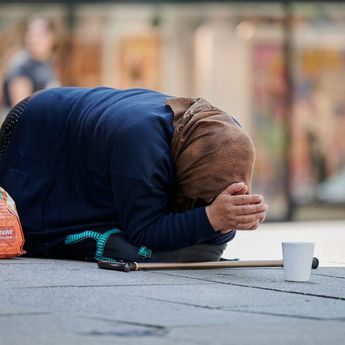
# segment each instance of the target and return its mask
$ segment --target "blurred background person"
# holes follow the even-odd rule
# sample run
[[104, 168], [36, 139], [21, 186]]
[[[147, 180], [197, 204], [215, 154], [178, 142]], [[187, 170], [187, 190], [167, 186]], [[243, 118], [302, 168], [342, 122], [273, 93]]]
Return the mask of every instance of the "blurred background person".
[[51, 87], [58, 86], [59, 84], [52, 61], [53, 54], [55, 43], [55, 30], [53, 22], [48, 18], [40, 16], [32, 16], [27, 21], [23, 41], [24, 45], [23, 49], [16, 53], [10, 61], [7, 69], [3, 83], [3, 107], [10, 108], [26, 97], [39, 90]]

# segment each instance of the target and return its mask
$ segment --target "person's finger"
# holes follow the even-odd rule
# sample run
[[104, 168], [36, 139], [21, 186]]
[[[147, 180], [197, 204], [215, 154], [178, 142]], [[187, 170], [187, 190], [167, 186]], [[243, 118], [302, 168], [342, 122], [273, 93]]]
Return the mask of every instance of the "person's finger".
[[255, 204], [245, 205], [235, 206], [235, 207], [232, 205], [228, 206], [228, 209], [229, 213], [237, 215], [246, 215], [255, 214], [261, 212], [266, 212], [268, 208], [266, 204], [259, 203], [261, 204]]
[[259, 226], [260, 225], [258, 221], [252, 221], [254, 222], [242, 223], [240, 225], [240, 223], [234, 226], [230, 229], [228, 229], [220, 230], [219, 233], [223, 235], [233, 230], [246, 231], [256, 230]]
[[244, 223], [237, 224], [235, 229], [238, 230], [255, 230], [257, 229], [259, 225], [259, 221], [252, 221], [254, 222]]
[[253, 226], [248, 228], [247, 230], [250, 231], [258, 229], [258, 228], [260, 224], [259, 222], [253, 225]]
[[265, 221], [266, 217], [266, 212], [265, 212], [263, 217], [259, 219], [259, 223], [261, 224]]
[[239, 183], [234, 183], [230, 185], [226, 188], [225, 189], [222, 193], [224, 193], [231, 194], [231, 195], [240, 191], [246, 186], [244, 182], [237, 182]]
[[266, 213], [264, 210], [263, 212], [259, 212], [254, 214], [244, 215], [239, 215], [235, 217], [235, 222], [238, 224], [246, 224], [254, 222], [259, 222], [259, 223], [263, 222], [261, 220], [265, 218]]
[[262, 195], [233, 195], [232, 197], [232, 201], [234, 205], [239, 205], [256, 204], [261, 203], [265, 200], [264, 199]]
[[247, 194], [248, 190], [248, 186], [246, 185], [244, 185], [242, 189], [236, 192], [232, 193], [232, 195], [243, 195]]

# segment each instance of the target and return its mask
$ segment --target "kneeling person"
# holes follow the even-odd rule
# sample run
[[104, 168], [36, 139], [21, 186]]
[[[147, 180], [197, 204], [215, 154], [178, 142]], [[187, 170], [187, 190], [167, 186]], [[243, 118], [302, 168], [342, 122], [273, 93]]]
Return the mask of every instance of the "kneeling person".
[[174, 98], [158, 92], [142, 89], [118, 90], [104, 87], [91, 89], [85, 88], [64, 87], [39, 92], [21, 102], [11, 110], [3, 124], [0, 134], [0, 184], [15, 200], [24, 230], [28, 255], [98, 260], [195, 261], [219, 260], [227, 244], [235, 235], [235, 230], [254, 230], [265, 220], [267, 207], [262, 196], [249, 194], [255, 156], [254, 146], [249, 136], [232, 117], [200, 98]]

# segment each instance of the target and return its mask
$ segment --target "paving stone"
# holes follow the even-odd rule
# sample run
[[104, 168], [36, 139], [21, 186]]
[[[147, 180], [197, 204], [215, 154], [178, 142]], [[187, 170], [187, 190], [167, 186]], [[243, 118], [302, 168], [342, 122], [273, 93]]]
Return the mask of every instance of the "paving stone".
[[[25, 258], [14, 260], [13, 264], [9, 259], [5, 262], [0, 261], [0, 274], [2, 278], [0, 283], [0, 287], [17, 287], [15, 288], [30, 287], [61, 286], [61, 287], [76, 286], [109, 286], [124, 285], [128, 286], [135, 285], [172, 285], [176, 282], [176, 278], [172, 277], [161, 280], [161, 277], [149, 272], [138, 272], [128, 273], [99, 269], [95, 263], [61, 260], [49, 260], [45, 261], [40, 259], [29, 259], [27, 263]], [[193, 279], [185, 278], [181, 278], [178, 283], [189, 284], [199, 284], [201, 283]]]
[[[168, 331], [165, 327], [152, 326], [144, 324], [129, 323], [102, 319], [84, 317], [81, 315], [70, 315], [63, 313], [49, 313], [45, 315], [26, 315], [7, 317], [5, 318], [0, 316], [0, 321], [7, 331], [1, 333], [1, 345], [29, 344], [27, 345], [38, 344], [46, 345], [53, 344], [93, 344], [108, 343], [131, 344], [140, 340], [141, 344], [165, 344], [169, 345], [173, 344], [173, 340], [167, 338]], [[15, 319], [18, 324], [12, 324]]]
[[202, 281], [215, 282], [230, 286], [241, 286], [254, 288], [259, 290], [264, 289], [268, 290], [289, 292], [299, 294], [323, 296], [331, 298], [345, 299], [345, 283], [343, 277], [345, 270], [344, 268], [334, 268], [330, 270], [329, 268], [321, 268], [313, 270], [310, 282], [303, 283], [299, 282], [284, 282], [283, 268], [259, 269], [234, 269], [229, 269], [205, 270], [201, 271], [197, 270], [175, 271], [164, 271], [164, 274], [169, 275], [192, 278]]
[[282, 269], [241, 269], [146, 271], [125, 273], [98, 269], [96, 264], [75, 261], [20, 258], [0, 261], [0, 345], [89, 345], [93, 344], [150, 345], [170, 345], [174, 344], [199, 345], [215, 344], [220, 345], [276, 345], [316, 345], [320, 344], [343, 345], [345, 337], [345, 266], [345, 253], [343, 249], [345, 241], [345, 222], [331, 222], [316, 224], [269, 224], [250, 241], [241, 239], [229, 245], [226, 255], [230, 255], [233, 244], [239, 243], [238, 251], [250, 256], [239, 255], [243, 258], [274, 258], [279, 255], [277, 246], [280, 240], [314, 239], [318, 246], [319, 259], [330, 267], [323, 267], [312, 271], [311, 281], [307, 283], [284, 282]]
[[338, 344], [336, 345], [344, 344], [344, 324], [339, 322], [319, 322], [307, 320], [280, 319], [261, 315], [256, 317], [250, 316], [239, 319], [231, 319], [225, 324], [220, 321], [220, 325], [214, 325], [207, 327], [203, 326], [198, 328], [194, 327], [179, 328], [171, 330], [170, 337], [183, 336], [186, 342], [190, 340], [200, 340], [199, 344], [236, 345], [270, 344], [289, 345], [296, 344], [311, 345]]
[[290, 318], [330, 320], [341, 320], [345, 321], [345, 300], [341, 300], [309, 296], [262, 289], [257, 289], [233, 286], [229, 286], [225, 287], [218, 284], [213, 285], [201, 286], [196, 287], [182, 286], [176, 291], [166, 291], [160, 287], [153, 287], [150, 289], [141, 290], [131, 289], [127, 293], [137, 294], [155, 301], [158, 300], [163, 303], [170, 303], [178, 305], [186, 305], [193, 306], [200, 309], [204, 308], [209, 309], [229, 311], [235, 311], [239, 313], [251, 313], [271, 315]]

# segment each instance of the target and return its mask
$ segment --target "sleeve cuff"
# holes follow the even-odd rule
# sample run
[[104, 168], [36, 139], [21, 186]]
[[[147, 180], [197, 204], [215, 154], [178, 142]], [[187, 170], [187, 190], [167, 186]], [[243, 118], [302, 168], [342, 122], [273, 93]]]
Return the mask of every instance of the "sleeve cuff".
[[204, 241], [213, 238], [217, 235], [217, 231], [215, 231], [210, 223], [206, 212], [206, 208], [204, 207], [200, 207], [202, 208], [195, 209], [198, 211], [198, 215], [200, 227], [204, 230], [202, 235], [202, 239], [200, 240]]

